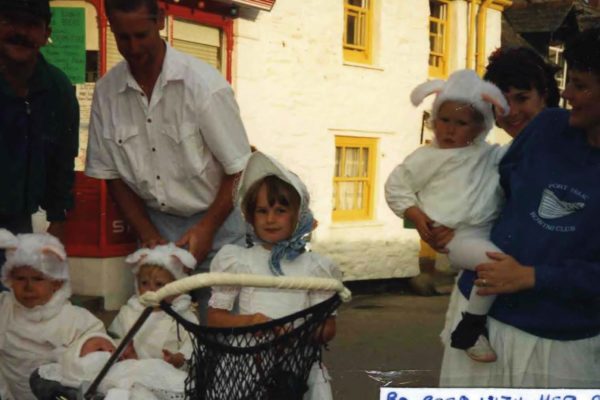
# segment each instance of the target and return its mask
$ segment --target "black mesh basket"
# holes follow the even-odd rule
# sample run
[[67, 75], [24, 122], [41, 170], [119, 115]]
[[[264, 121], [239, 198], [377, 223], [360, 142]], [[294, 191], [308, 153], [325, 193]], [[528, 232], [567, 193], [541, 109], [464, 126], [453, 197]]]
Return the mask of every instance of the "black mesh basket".
[[189, 366], [189, 373], [185, 387], [186, 398], [204, 400], [288, 400], [301, 399], [307, 388], [306, 382], [313, 364], [320, 361], [323, 345], [319, 339], [326, 321], [341, 303], [340, 295], [336, 294], [327, 300], [309, 308], [282, 318], [253, 326], [233, 328], [217, 328], [198, 325], [187, 320], [171, 309], [167, 303], [161, 301], [161, 308], [173, 317], [192, 336], [194, 349]]

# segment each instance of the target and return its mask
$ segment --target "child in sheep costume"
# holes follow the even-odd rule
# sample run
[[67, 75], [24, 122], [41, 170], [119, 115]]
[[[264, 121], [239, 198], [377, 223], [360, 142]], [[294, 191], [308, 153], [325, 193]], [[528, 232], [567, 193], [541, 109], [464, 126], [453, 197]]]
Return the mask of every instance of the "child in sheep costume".
[[[192, 271], [196, 263], [195, 258], [185, 250], [171, 243], [158, 246], [152, 249], [143, 248], [128, 256], [125, 261], [133, 266], [136, 293], [121, 309], [109, 328], [109, 332], [119, 338], [123, 338], [141, 314], [145, 307], [139, 302], [139, 296], [148, 291], [155, 291], [168, 283], [187, 276], [186, 269]], [[190, 358], [193, 349], [190, 336], [184, 329], [180, 329], [174, 319], [158, 307], [145, 322], [134, 338], [133, 343], [136, 354], [140, 359], [157, 358], [163, 359], [179, 369]], [[176, 311], [185, 318], [198, 324], [198, 319], [192, 306], [191, 297], [185, 293], [173, 298], [165, 299], [172, 307]]]
[[[508, 113], [508, 105], [500, 90], [491, 83], [483, 81], [472, 70], [461, 70], [452, 74], [447, 81], [439, 80], [428, 81], [416, 87], [411, 94], [411, 101], [417, 107], [427, 95], [436, 94], [431, 115], [435, 139], [431, 145], [417, 149], [392, 171], [385, 185], [386, 202], [396, 215], [409, 219], [415, 224], [421, 238], [426, 241], [431, 238], [431, 227], [442, 225], [454, 229], [454, 237], [447, 246], [448, 254], [452, 266], [464, 269], [474, 269], [477, 265], [490, 261], [485, 252], [501, 251], [488, 239], [492, 224], [500, 212], [504, 197], [499, 184], [498, 164], [506, 149], [486, 142], [485, 137], [494, 124], [493, 106], [500, 113]], [[486, 316], [494, 300], [494, 296], [478, 296], [475, 289], [470, 293], [469, 307], [452, 335], [451, 346], [465, 350], [472, 359], [483, 362], [496, 361], [496, 356], [487, 339]]]
[[[185, 380], [188, 373], [175, 368], [170, 364], [160, 359], [121, 359], [112, 365], [98, 387], [97, 392], [104, 394], [104, 400], [130, 400], [134, 399], [155, 400], [171, 400], [184, 399]], [[78, 388], [85, 387], [94, 381], [117, 347], [108, 335], [96, 334], [90, 334], [80, 339], [71, 346], [59, 357], [58, 362], [41, 366], [39, 370], [40, 381], [44, 383], [47, 388], [40, 387], [35, 389], [40, 399], [55, 399], [56, 396], [49, 395], [51, 387], [66, 398], [73, 398]]]
[[28, 383], [31, 373], [41, 365], [56, 361], [63, 351], [81, 337], [92, 332], [103, 333], [104, 329], [103, 323], [85, 309], [74, 306], [68, 300], [71, 294], [68, 265], [64, 248], [58, 239], [48, 234], [21, 234], [16, 236], [4, 229], [0, 229], [0, 248], [6, 249], [6, 261], [2, 268], [2, 283], [11, 290], [0, 294], [0, 392], [2, 400], [35, 400]]

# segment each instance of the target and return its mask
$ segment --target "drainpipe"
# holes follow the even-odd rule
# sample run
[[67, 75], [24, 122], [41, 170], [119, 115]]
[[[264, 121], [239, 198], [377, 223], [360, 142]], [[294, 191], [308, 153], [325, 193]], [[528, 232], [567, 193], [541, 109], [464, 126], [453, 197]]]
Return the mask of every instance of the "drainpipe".
[[494, 3], [495, 4], [504, 8], [508, 8], [508, 7], [512, 6], [513, 3], [512, 0], [495, 0]]
[[485, 0], [480, 6], [477, 12], [477, 39], [476, 43], [477, 47], [476, 54], [476, 71], [480, 76], [483, 75], [485, 64], [486, 21], [487, 17], [487, 10], [492, 2], [494, 0]]
[[468, 0], [468, 30], [467, 41], [466, 64], [466, 68], [470, 69], [474, 69], [474, 59], [475, 53], [474, 44], [476, 37], [476, 15], [475, 10], [476, 4], [476, 0]]

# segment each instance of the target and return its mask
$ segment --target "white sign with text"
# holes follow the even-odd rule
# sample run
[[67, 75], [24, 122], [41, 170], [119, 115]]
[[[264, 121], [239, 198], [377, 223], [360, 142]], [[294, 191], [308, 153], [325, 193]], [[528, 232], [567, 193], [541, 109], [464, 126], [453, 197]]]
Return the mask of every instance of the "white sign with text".
[[600, 400], [600, 389], [504, 389], [492, 388], [488, 389], [484, 388], [381, 388], [379, 400]]

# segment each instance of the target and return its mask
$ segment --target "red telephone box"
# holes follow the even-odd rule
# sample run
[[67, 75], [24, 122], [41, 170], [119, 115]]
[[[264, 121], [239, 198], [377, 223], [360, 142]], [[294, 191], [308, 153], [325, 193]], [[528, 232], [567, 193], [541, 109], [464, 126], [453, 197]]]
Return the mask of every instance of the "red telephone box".
[[132, 253], [137, 247], [137, 239], [134, 231], [124, 220], [116, 204], [112, 199], [108, 192], [105, 181], [88, 177], [82, 172], [76, 172], [74, 188], [75, 206], [67, 215], [64, 240], [67, 253], [72, 257], [96, 257], [101, 258], [122, 256]]

